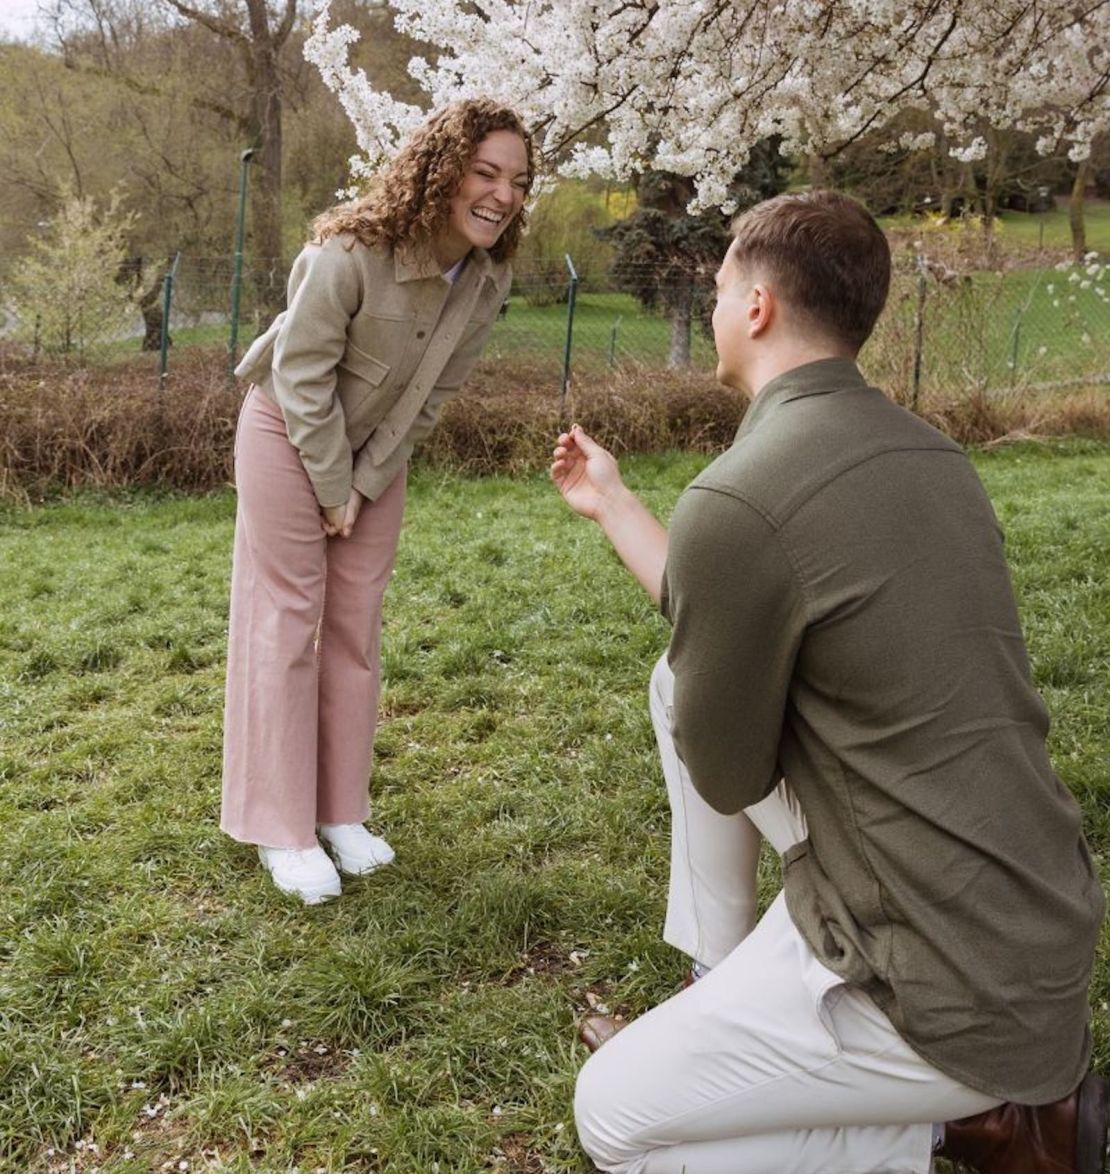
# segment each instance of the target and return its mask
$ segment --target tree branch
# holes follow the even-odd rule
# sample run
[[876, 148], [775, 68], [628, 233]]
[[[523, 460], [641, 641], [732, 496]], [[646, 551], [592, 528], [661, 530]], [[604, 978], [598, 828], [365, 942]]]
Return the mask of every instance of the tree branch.
[[[190, 19], [222, 37], [242, 45], [250, 44], [248, 39], [240, 29], [229, 23], [184, 3], [180, 0], [163, 0], [181, 15]], [[288, 0], [292, 3], [296, 0]]]
[[278, 27], [273, 36], [274, 51], [279, 51], [291, 33], [294, 23], [296, 11], [296, 0], [286, 0], [286, 8]]

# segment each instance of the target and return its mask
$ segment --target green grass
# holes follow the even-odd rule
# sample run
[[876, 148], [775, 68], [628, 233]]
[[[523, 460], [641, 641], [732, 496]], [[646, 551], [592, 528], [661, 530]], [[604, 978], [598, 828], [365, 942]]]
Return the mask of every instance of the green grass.
[[[1033, 384], [1074, 381], [1106, 382], [1110, 361], [1110, 275], [1097, 283], [1082, 273], [1078, 282], [1069, 281], [1069, 273], [1050, 268], [974, 274], [968, 281], [949, 287], [928, 280], [923, 317], [923, 385], [930, 389], [953, 389], [981, 383], [996, 391]], [[909, 356], [912, 350], [917, 301], [917, 278], [897, 278], [886, 312], [863, 355], [870, 356], [877, 347], [885, 355]]]
[[[1060, 250], [1071, 250], [1071, 235], [1068, 209], [1065, 204], [1043, 215], [1006, 210], [1000, 214], [998, 230], [1000, 242], [1004, 246], [1010, 243]], [[1096, 250], [1105, 257], [1110, 255], [1110, 201], [1087, 201], [1085, 208], [1085, 231], [1088, 250]]]
[[[1065, 200], [1052, 211], [1042, 214], [1005, 210], [998, 214], [995, 224], [995, 233], [998, 244], [1005, 250], [1008, 245], [1019, 245], [1023, 247], [1043, 247], [1048, 250], [1070, 252], [1072, 242], [1068, 208]], [[1088, 200], [1085, 206], [1085, 229], [1088, 249], [1097, 251], [1105, 257], [1110, 256], [1110, 200]], [[923, 222], [921, 218], [906, 214], [901, 216], [880, 218], [880, 224], [887, 228], [920, 226]]]
[[[667, 867], [667, 811], [646, 709], [646, 677], [668, 631], [591, 526], [572, 517], [543, 478], [468, 480], [421, 471], [415, 477], [386, 621], [384, 715], [372, 788], [375, 824], [398, 849], [394, 868], [348, 885], [341, 901], [307, 910], [275, 892], [249, 851], [218, 833], [222, 679], [233, 497], [100, 499], [89, 495], [0, 516], [0, 1169], [146, 1171], [188, 1160], [191, 1169], [432, 1171], [527, 1170], [586, 1171], [570, 1118], [574, 1078], [582, 1058], [572, 1027], [591, 996], [635, 1015], [672, 992], [683, 960], [659, 941]], [[1110, 842], [1110, 590], [1109, 445], [1074, 444], [999, 450], [975, 458], [1004, 522], [1036, 674], [1054, 714], [1053, 750], [1061, 775], [1082, 801], [1092, 846], [1104, 871]], [[676, 455], [626, 460], [627, 476], [662, 517], [706, 458]], [[1094, 993], [1096, 1060], [1110, 1068], [1110, 962], [1103, 952]]]

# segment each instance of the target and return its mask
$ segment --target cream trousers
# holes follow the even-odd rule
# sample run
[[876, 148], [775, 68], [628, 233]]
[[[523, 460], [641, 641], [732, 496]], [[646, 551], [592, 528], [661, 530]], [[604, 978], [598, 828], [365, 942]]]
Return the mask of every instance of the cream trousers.
[[914, 1174], [930, 1171], [933, 1124], [981, 1112], [998, 1102], [962, 1085], [933, 1068], [904, 1042], [872, 1000], [821, 964], [793, 925], [781, 893], [756, 924], [756, 872], [762, 839], [766, 838], [780, 854], [807, 834], [804, 816], [785, 783], [759, 804], [727, 818], [715, 812], [696, 794], [671, 738], [672, 675], [663, 657], [651, 677], [651, 709], [672, 811], [671, 872], [664, 940], [713, 968], [707, 976], [626, 1027], [587, 1061], [578, 1078], [574, 1112], [582, 1145], [602, 1170], [639, 1174]]

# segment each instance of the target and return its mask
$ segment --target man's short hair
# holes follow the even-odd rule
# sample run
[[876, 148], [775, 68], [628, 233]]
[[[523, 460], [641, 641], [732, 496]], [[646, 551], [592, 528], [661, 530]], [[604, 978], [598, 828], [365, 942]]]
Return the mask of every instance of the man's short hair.
[[733, 222], [734, 258], [743, 269], [762, 268], [779, 297], [820, 332], [858, 352], [870, 334], [885, 304], [890, 282], [891, 262], [888, 241], [870, 213], [856, 201], [835, 191], [819, 190], [778, 195], [747, 210]]

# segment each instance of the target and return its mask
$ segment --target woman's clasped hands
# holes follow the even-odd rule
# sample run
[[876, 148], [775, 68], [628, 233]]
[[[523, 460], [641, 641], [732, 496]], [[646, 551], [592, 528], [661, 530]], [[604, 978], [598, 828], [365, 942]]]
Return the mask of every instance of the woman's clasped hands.
[[357, 520], [365, 498], [358, 490], [352, 488], [346, 506], [321, 507], [321, 525], [327, 537], [349, 537]]

